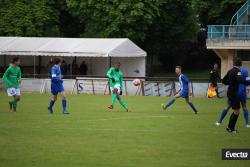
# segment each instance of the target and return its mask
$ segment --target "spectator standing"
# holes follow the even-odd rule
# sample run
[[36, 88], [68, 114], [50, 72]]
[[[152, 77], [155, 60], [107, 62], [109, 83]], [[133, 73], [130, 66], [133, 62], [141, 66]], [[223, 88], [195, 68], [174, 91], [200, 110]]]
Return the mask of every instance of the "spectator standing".
[[86, 62], [84, 61], [82, 61], [82, 64], [80, 66], [80, 75], [87, 75], [88, 68]]

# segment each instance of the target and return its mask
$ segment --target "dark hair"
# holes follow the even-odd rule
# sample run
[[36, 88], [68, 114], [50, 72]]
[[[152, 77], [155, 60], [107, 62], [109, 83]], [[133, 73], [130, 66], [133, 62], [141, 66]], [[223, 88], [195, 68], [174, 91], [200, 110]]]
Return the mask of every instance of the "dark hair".
[[61, 63], [61, 59], [57, 58], [54, 59], [54, 64], [57, 65], [60, 63]]
[[181, 69], [182, 69], [182, 67], [178, 65], [178, 66], [175, 67]]
[[20, 60], [20, 58], [18, 57], [14, 57], [12, 60], [12, 62], [13, 64]]
[[113, 63], [116, 65], [116, 64], [121, 65], [121, 64], [122, 63], [118, 62]]
[[234, 58], [233, 62], [234, 66], [242, 66], [242, 60], [240, 58], [236, 57], [237, 58]]

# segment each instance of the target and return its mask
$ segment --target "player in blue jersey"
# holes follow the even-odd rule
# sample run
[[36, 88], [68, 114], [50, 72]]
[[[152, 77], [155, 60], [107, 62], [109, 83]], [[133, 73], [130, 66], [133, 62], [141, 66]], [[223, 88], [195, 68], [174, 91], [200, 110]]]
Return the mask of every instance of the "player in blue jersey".
[[[250, 127], [248, 119], [248, 110], [246, 106], [247, 98], [246, 89], [246, 85], [242, 84], [239, 85], [238, 93], [238, 97], [240, 100], [241, 105], [243, 109], [244, 116], [247, 129], [248, 128], [250, 128]], [[225, 107], [220, 116], [217, 123], [216, 124], [218, 127], [222, 122], [229, 110], [232, 106], [232, 103], [229, 99], [227, 103], [227, 107]], [[243, 79], [248, 80], [249, 80], [248, 75], [249, 77], [247, 69], [241, 67], [241, 74], [243, 78]]]
[[53, 97], [50, 102], [48, 109], [49, 113], [52, 114], [53, 114], [53, 110], [52, 108], [57, 99], [58, 92], [59, 93], [61, 93], [62, 97], [63, 114], [69, 114], [69, 112], [67, 112], [66, 105], [67, 103], [64, 90], [63, 82], [61, 74], [60, 65], [61, 67], [61, 60], [57, 58], [54, 61], [54, 66], [52, 66], [51, 71], [51, 92], [53, 96]]
[[176, 99], [181, 97], [185, 99], [189, 106], [190, 106], [196, 115], [198, 112], [198, 110], [197, 110], [192, 102], [190, 102], [189, 97], [189, 79], [183, 74], [182, 73], [182, 67], [180, 66], [176, 66], [176, 67], [175, 71], [177, 75], [179, 78], [180, 85], [180, 89], [174, 97], [165, 105], [163, 103], [162, 107], [164, 111], [165, 110], [169, 107], [174, 103]]

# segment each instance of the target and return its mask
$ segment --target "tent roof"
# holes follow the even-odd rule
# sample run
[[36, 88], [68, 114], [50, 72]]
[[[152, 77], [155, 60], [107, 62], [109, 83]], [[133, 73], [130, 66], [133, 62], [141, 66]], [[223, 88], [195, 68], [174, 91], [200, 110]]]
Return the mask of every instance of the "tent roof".
[[130, 40], [126, 38], [47, 38], [41, 37], [43, 38], [37, 37], [0, 37], [0, 55], [16, 55], [20, 56], [24, 55], [31, 56], [66, 56], [89, 57], [142, 57], [146, 56], [146, 52], [140, 48]]

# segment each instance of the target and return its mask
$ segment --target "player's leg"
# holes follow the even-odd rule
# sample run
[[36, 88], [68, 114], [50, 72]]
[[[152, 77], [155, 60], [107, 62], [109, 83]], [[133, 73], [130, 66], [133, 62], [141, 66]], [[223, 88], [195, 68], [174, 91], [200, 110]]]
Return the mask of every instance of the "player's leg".
[[17, 104], [21, 99], [21, 92], [19, 87], [17, 90], [16, 88], [16, 95], [14, 96], [15, 102], [13, 105], [13, 109], [15, 112], [17, 108]]
[[250, 128], [249, 121], [249, 117], [248, 110], [246, 106], [246, 102], [241, 102], [242, 108], [243, 108], [243, 112], [245, 120], [246, 126], [248, 128]]
[[196, 115], [198, 112], [198, 110], [197, 110], [192, 102], [190, 102], [189, 97], [186, 97], [185, 99], [189, 106], [190, 106]]
[[14, 88], [8, 88], [7, 91], [7, 93], [9, 97], [13, 97], [13, 99], [9, 101], [9, 110], [12, 111], [13, 107], [14, 97], [13, 96], [15, 95], [15, 91]]
[[117, 93], [118, 89], [116, 88], [110, 88], [112, 94], [111, 97], [112, 95], [111, 105], [108, 106], [109, 109], [113, 109], [114, 107], [114, 105], [116, 101], [117, 97]]
[[169, 102], [164, 105], [163, 103], [162, 106], [163, 110], [165, 110], [173, 104], [174, 104], [175, 100], [181, 97], [181, 94], [179, 93], [177, 93]]
[[12, 103], [13, 107], [13, 111], [16, 111], [17, 109], [17, 105], [20, 100], [20, 96], [16, 94], [16, 95], [13, 96], [14, 99]]
[[7, 89], [8, 96], [14, 97], [13, 98], [13, 100], [9, 101], [9, 106], [10, 112], [13, 108], [13, 111], [16, 111], [17, 107], [17, 104], [19, 100], [20, 102], [20, 98], [21, 92], [20, 94], [20, 89], [10, 88]]
[[235, 97], [230, 97], [230, 99], [232, 102], [232, 109], [235, 111], [231, 114], [228, 126], [226, 130], [231, 133], [232, 132], [238, 132], [235, 130], [235, 126], [240, 112], [240, 102], [239, 98]]
[[48, 108], [49, 113], [52, 114], [53, 114], [53, 106], [54, 104], [57, 100], [57, 94], [59, 94], [54, 92], [54, 94], [52, 91], [53, 96], [51, 100], [50, 101]]
[[127, 106], [125, 102], [121, 99], [121, 95], [117, 94], [117, 98], [121, 106], [128, 112], [129, 111]]
[[219, 118], [217, 123], [216, 124], [218, 127], [220, 125], [227, 114], [229, 110], [231, 107], [231, 102], [228, 98], [228, 103], [227, 101], [228, 104], [227, 105], [223, 110]]
[[66, 106], [67, 108], [67, 103], [66, 96], [64, 91], [61, 92], [62, 99], [63, 113], [64, 114], [69, 114], [69, 111], [68, 113]]

